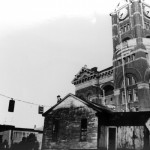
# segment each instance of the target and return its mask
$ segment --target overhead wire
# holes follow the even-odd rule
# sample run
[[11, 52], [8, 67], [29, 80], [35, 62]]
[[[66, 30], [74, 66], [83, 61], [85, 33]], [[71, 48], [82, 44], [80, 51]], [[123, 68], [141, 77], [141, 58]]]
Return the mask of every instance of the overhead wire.
[[19, 99], [14, 98], [0, 93], [0, 96], [10, 99], [14, 99], [13, 100], [25, 103], [33, 105], [41, 106], [46, 107], [51, 107], [51, 106], [40, 104], [35, 103], [26, 101]]

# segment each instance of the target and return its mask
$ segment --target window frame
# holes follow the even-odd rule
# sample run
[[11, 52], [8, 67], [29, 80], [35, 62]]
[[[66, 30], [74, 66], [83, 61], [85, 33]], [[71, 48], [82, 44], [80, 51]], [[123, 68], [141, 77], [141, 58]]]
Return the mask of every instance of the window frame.
[[55, 142], [58, 140], [58, 134], [60, 121], [58, 119], [54, 119], [53, 121], [52, 128], [52, 141]]
[[80, 141], [82, 142], [86, 142], [87, 140], [87, 124], [88, 126], [87, 118], [83, 118], [82, 117], [81, 122], [80, 126], [81, 124], [80, 129]]

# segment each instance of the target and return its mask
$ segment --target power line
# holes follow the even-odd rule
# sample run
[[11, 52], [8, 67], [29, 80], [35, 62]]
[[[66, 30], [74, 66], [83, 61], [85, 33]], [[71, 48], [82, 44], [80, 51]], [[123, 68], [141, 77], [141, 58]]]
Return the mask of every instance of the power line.
[[19, 99], [13, 98], [11, 97], [0, 93], [0, 96], [10, 99], [14, 99], [13, 100], [25, 103], [33, 105], [46, 107], [50, 107], [52, 106], [44, 105], [39, 104], [26, 101]]

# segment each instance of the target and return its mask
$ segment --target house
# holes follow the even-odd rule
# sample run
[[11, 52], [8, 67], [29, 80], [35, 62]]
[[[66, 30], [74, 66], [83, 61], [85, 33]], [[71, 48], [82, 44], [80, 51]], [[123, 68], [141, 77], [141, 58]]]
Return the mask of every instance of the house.
[[69, 150], [78, 150], [82, 149], [89, 150], [91, 149], [98, 150], [149, 150], [150, 148], [150, 95], [150, 60], [149, 62], [150, 54], [150, 6], [143, 1], [139, 0], [122, 0], [118, 5], [114, 12], [110, 14], [112, 21], [113, 56], [113, 65], [103, 70], [98, 71], [97, 67], [89, 68], [85, 66], [81, 68], [72, 81], [75, 86], [75, 95], [69, 94], [61, 100], [61, 98], [53, 107], [43, 114], [45, 118], [43, 135], [42, 146], [42, 150], [56, 150], [60, 149]]
[[44, 127], [43, 138], [42, 146], [42, 150], [53, 149], [66, 149], [64, 150], [71, 149], [97, 149], [98, 141], [97, 142], [98, 136], [98, 118], [95, 113], [104, 113], [108, 114], [112, 111], [107, 108], [103, 106], [98, 105], [89, 101], [83, 100], [79, 98], [72, 94], [68, 94], [66, 97], [59, 101], [59, 102], [46, 112], [42, 115], [45, 117]]
[[43, 131], [39, 130], [37, 130], [26, 128], [17, 128], [14, 126], [5, 125], [1, 125], [0, 128], [1, 128], [0, 131], [0, 146], [4, 145], [3, 146], [3, 147], [8, 148], [9, 148], [14, 144], [20, 143], [22, 141], [23, 137], [28, 137], [31, 133], [35, 135], [39, 144], [39, 149], [41, 149], [42, 141]]

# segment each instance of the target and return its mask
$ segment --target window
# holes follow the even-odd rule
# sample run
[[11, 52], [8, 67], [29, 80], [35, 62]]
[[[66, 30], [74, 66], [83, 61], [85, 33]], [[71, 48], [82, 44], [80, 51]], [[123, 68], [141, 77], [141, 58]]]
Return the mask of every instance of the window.
[[[129, 86], [137, 84], [136, 83], [136, 81], [132, 74], [128, 74], [126, 77], [126, 86]], [[122, 83], [122, 88], [123, 86], [123, 81]]]
[[145, 56], [148, 60], [148, 54], [146, 52]]
[[125, 92], [123, 90], [122, 95], [122, 104], [125, 104]]
[[131, 60], [133, 60], [131, 61], [135, 60], [135, 54], [132, 54]]
[[132, 74], [127, 74], [125, 78], [126, 83], [125, 81], [126, 92], [126, 96], [124, 90], [124, 82], [122, 81], [121, 87], [123, 91], [121, 94], [122, 100], [121, 101], [123, 105], [126, 101], [125, 97], [126, 97], [128, 102], [133, 102], [138, 101], [138, 98], [136, 84], [136, 80]]
[[148, 22], [145, 22], [145, 27], [148, 31], [149, 30], [150, 26]]
[[132, 102], [133, 100], [132, 95], [132, 91], [130, 89], [128, 92], [128, 102]]
[[87, 119], [85, 118], [83, 119], [81, 119], [81, 130], [80, 137], [80, 141], [86, 141], [87, 139]]
[[132, 85], [136, 84], [136, 82], [133, 76], [131, 77], [132, 83], [131, 82]]
[[59, 120], [53, 120], [52, 131], [52, 141], [57, 141], [58, 137], [59, 124]]
[[122, 64], [121, 60], [122, 59], [118, 60], [118, 66]]
[[127, 62], [130, 62], [130, 56], [127, 57]]
[[135, 89], [133, 89], [133, 99], [134, 103], [135, 101], [139, 101], [138, 100], [137, 90]]
[[124, 65], [126, 62], [126, 58], [124, 56], [123, 61]]
[[124, 32], [128, 31], [127, 30], [126, 26], [124, 26]]
[[130, 78], [128, 77], [126, 77], [126, 82], [127, 86], [130, 85]]
[[131, 25], [127, 24], [127, 30], [130, 30], [130, 26]]
[[121, 28], [121, 35], [123, 32], [123, 28]]

